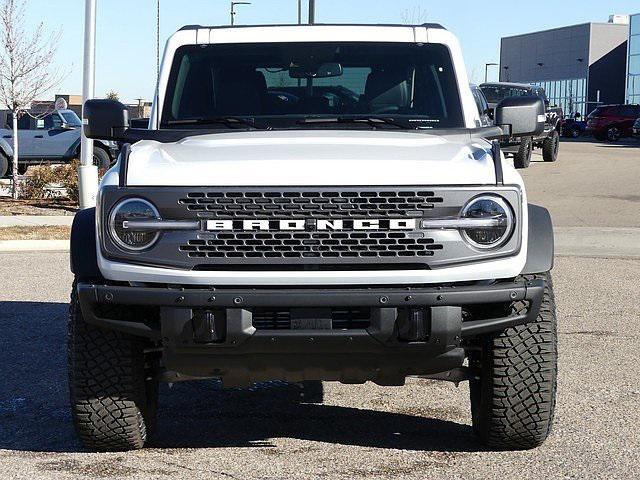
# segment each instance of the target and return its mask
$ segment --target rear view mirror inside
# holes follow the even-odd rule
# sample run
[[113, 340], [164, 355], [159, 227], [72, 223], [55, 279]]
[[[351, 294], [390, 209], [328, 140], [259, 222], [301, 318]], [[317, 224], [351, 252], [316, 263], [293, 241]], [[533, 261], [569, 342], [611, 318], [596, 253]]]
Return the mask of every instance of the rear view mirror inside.
[[343, 66], [339, 63], [323, 63], [319, 65], [306, 65], [296, 64], [293, 62], [289, 69], [289, 74], [291, 78], [326, 78], [342, 76], [343, 74]]

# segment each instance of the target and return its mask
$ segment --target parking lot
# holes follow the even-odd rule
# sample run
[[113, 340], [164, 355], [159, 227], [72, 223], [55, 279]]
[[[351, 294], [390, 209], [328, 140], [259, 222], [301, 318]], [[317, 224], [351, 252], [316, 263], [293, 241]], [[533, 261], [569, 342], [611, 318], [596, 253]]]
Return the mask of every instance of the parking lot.
[[635, 475], [640, 449], [640, 371], [637, 366], [640, 310], [640, 236], [640, 146], [636, 140], [614, 145], [575, 141], [563, 142], [558, 163], [544, 164], [538, 155], [525, 175], [531, 202], [547, 206], [554, 216], [559, 254], [554, 272], [558, 306], [560, 367], [558, 404], [554, 431], [548, 442], [536, 450], [523, 452], [492, 452], [483, 449], [472, 437], [467, 386], [412, 379], [403, 387], [327, 385], [324, 405], [298, 405], [285, 388], [266, 386], [252, 390], [221, 392], [213, 382], [164, 385], [161, 394], [158, 431], [152, 446], [137, 453], [93, 454], [83, 453], [74, 437], [68, 409], [65, 365], [66, 305], [71, 282], [67, 253], [38, 253], [0, 254], [0, 276], [3, 280], [0, 307], [0, 467], [3, 478], [194, 478], [280, 479], [301, 478], [562, 478], [629, 478]]

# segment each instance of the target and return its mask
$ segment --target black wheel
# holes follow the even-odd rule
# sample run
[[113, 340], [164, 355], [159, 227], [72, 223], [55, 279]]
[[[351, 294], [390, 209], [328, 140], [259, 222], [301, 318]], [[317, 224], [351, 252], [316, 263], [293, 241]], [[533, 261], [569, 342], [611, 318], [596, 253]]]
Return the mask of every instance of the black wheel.
[[615, 142], [621, 139], [622, 133], [619, 127], [615, 126], [609, 126], [606, 133], [606, 138], [608, 141]]
[[581, 136], [581, 132], [579, 128], [577, 127], [573, 127], [569, 129], [568, 136], [571, 138], [578, 138]]
[[8, 160], [4, 155], [0, 154], [0, 178], [3, 178], [9, 174], [9, 166], [10, 164]]
[[324, 400], [324, 392], [323, 385], [322, 381], [305, 381], [300, 383], [301, 390], [300, 395], [300, 399], [301, 403], [321, 404]]
[[94, 145], [93, 152], [93, 164], [100, 169], [106, 170], [110, 168], [111, 163], [111, 159], [108, 153], [103, 149]]
[[68, 340], [68, 371], [72, 414], [76, 431], [83, 445], [89, 450], [102, 451], [123, 451], [143, 448], [154, 423], [158, 398], [158, 382], [150, 379], [148, 365], [145, 364], [144, 341], [119, 332], [104, 330], [84, 322], [79, 304], [74, 281], [74, 287], [71, 295]]
[[542, 149], [543, 151], [543, 160], [546, 162], [554, 162], [557, 160], [558, 156], [560, 142], [560, 138], [558, 132], [554, 130], [550, 134], [544, 141]]
[[532, 138], [528, 137], [522, 139], [518, 151], [514, 156], [514, 164], [515, 168], [521, 169], [529, 167], [533, 150], [533, 145]]
[[[534, 448], [542, 444], [550, 434], [555, 408], [557, 384], [557, 329], [553, 285], [550, 273], [526, 276], [526, 280], [543, 279], [545, 283], [543, 302], [536, 322], [507, 329], [498, 336], [481, 338], [481, 352], [471, 352], [469, 362], [481, 372], [480, 379], [470, 381], [470, 394], [473, 429], [475, 434], [490, 448], [514, 450]], [[516, 302], [510, 307], [514, 310], [525, 308], [522, 302]]]

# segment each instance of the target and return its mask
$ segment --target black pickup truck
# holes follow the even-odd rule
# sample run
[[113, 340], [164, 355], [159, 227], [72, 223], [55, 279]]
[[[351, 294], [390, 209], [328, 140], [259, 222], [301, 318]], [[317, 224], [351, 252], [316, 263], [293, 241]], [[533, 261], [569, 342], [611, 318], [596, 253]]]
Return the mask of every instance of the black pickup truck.
[[534, 148], [542, 148], [544, 162], [555, 162], [558, 156], [560, 137], [564, 117], [563, 110], [559, 107], [551, 106], [544, 88], [527, 84], [498, 82], [481, 84], [480, 88], [487, 99], [490, 109], [495, 109], [498, 103], [508, 97], [529, 96], [539, 97], [545, 103], [546, 118], [544, 132], [538, 136], [532, 137], [513, 138], [503, 143], [503, 152], [514, 155], [514, 164], [516, 168], [525, 168], [529, 166]]

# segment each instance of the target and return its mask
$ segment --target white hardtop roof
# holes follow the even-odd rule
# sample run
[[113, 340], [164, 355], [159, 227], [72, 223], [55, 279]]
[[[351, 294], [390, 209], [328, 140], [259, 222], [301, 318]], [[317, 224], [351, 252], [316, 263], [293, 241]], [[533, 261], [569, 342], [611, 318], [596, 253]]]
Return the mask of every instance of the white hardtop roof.
[[[357, 25], [341, 24], [315, 24], [313, 25], [266, 25], [244, 26], [201, 26], [197, 25], [185, 26], [172, 36], [182, 39], [180, 43], [203, 44], [238, 43], [307, 42], [344, 41], [365, 42], [391, 42], [414, 43], [429, 43], [429, 31], [447, 32], [440, 24], [409, 25], [361, 24]], [[187, 43], [187, 37], [193, 40]]]

